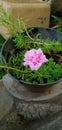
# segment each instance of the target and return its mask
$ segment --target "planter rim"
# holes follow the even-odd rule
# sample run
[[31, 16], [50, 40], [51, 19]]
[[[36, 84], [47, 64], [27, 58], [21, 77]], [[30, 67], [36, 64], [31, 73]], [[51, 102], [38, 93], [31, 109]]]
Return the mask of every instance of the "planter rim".
[[19, 81], [19, 83], [24, 84], [30, 86], [34, 87], [32, 86], [36, 87], [40, 87], [51, 86], [54, 84], [59, 83], [61, 80], [62, 82], [62, 78], [59, 79], [51, 83], [38, 84], [34, 84], [29, 82], [25, 82], [24, 80], [19, 80], [16, 78], [11, 74], [9, 72], [9, 74], [14, 80], [18, 82]]

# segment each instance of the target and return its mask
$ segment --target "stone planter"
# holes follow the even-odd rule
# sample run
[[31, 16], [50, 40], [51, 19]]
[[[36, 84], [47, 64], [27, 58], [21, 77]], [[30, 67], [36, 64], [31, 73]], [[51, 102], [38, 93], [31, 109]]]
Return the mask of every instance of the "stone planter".
[[[48, 116], [50, 116], [56, 114], [56, 113], [61, 111], [62, 109], [62, 101], [59, 99], [61, 99], [62, 89], [62, 82], [61, 80], [48, 87], [48, 85], [46, 88], [46, 86], [42, 89], [41, 93], [35, 92], [30, 91], [24, 87], [21, 83], [22, 82], [20, 82], [13, 77], [9, 75], [7, 75], [3, 77], [3, 82], [5, 87], [12, 96], [13, 97], [15, 102], [14, 101], [17, 110], [18, 112], [18, 114], [22, 115], [24, 118], [29, 119], [34, 119], [43, 117], [44, 118]], [[45, 31], [43, 28], [42, 33], [44, 37], [44, 39], [48, 37], [48, 35], [51, 39], [55, 38], [54, 39], [62, 41], [62, 33], [52, 29], [52, 31], [51, 33], [49, 28], [47, 28], [46, 31], [46, 36], [44, 35], [44, 31]], [[12, 46], [8, 46], [10, 47], [7, 49], [7, 48], [2, 52], [5, 52], [5, 57], [9, 56], [11, 54], [7, 55], [10, 51], [12, 48]], [[10, 41], [10, 45], [11, 45], [11, 42], [9, 38], [9, 43], [7, 40], [8, 44], [9, 44]], [[4, 48], [6, 43], [5, 43], [3, 47]], [[9, 51], [7, 53], [6, 49], [7, 50]], [[48, 34], [47, 32], [49, 32], [49, 36]], [[40, 29], [39, 31], [41, 32]], [[32, 85], [31, 86], [32, 88]]]

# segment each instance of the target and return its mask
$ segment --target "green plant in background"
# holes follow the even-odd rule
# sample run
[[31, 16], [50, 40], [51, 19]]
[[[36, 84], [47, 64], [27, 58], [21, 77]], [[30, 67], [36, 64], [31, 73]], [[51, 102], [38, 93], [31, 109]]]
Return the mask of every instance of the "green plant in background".
[[[61, 43], [58, 41], [52, 41], [48, 39], [47, 38], [45, 42], [42, 38], [42, 36], [38, 37], [39, 34], [38, 34], [34, 36], [32, 32], [32, 30], [28, 29], [26, 29], [24, 22], [22, 19], [15, 19], [4, 10], [3, 7], [0, 7], [0, 23], [1, 23], [6, 27], [8, 28], [9, 32], [12, 36], [12, 40], [15, 48], [14, 52], [9, 59], [9, 60], [4, 66], [0, 65], [0, 68], [5, 68], [13, 75], [17, 78], [17, 79], [26, 81], [27, 82], [33, 82], [31, 83], [36, 84], [49, 83], [55, 81], [60, 78], [61, 78], [62, 74], [62, 54], [61, 56], [62, 52], [62, 43]], [[24, 59], [25, 54], [30, 50], [33, 50], [31, 49], [39, 50], [37, 49], [41, 49], [44, 54], [45, 54], [47, 59], [48, 59], [48, 61], [40, 66], [39, 69], [35, 70], [32, 70], [29, 66], [25, 66], [23, 65]]]
[[[8, 29], [8, 33], [11, 35], [15, 34], [15, 33], [20, 31], [23, 32], [24, 28], [24, 24], [26, 23], [26, 20], [21, 19], [17, 18], [17, 19], [12, 17], [12, 15], [8, 13], [7, 14], [7, 10], [6, 12], [2, 5], [0, 5], [0, 23]], [[24, 22], [25, 20], [25, 23]]]
[[52, 18], [55, 20], [56, 24], [55, 28], [59, 31], [62, 32], [62, 19], [59, 18], [59, 17], [52, 15]]
[[0, 37], [0, 50], [5, 40], [1, 34]]
[[[2, 44], [3, 44], [5, 40], [2, 36], [1, 34], [0, 36], [0, 49], [1, 51]], [[5, 76], [5, 72], [4, 69], [0, 69], [0, 80], [3, 76], [4, 74]]]

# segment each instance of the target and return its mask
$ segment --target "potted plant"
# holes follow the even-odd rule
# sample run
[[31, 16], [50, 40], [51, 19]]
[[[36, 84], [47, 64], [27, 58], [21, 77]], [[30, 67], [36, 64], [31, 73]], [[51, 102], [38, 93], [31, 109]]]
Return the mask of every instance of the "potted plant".
[[[3, 23], [5, 23], [5, 25], [11, 25], [11, 30], [12, 36], [7, 40], [5, 42], [2, 48], [1, 53], [2, 63], [5, 63], [2, 65], [0, 65], [0, 68], [5, 68], [9, 71], [8, 72], [12, 77], [13, 78], [22, 84], [31, 91], [36, 92], [42, 91], [42, 88], [49, 87], [57, 83], [62, 80], [62, 33], [50, 28], [36, 27], [31, 28], [27, 29], [26, 29], [23, 21], [18, 19], [16, 22], [12, 18], [7, 15], [4, 17], [8, 17], [7, 20], [6, 18], [3, 22], [2, 15], [0, 18], [1, 18]], [[10, 19], [9, 18], [9, 22], [8, 19], [9, 17]], [[16, 32], [15, 30], [16, 28]]]

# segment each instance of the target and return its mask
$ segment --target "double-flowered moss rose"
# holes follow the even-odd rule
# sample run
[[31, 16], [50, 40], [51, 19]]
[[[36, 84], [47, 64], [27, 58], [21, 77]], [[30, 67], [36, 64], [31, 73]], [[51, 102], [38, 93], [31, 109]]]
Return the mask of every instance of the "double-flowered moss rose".
[[38, 70], [40, 66], [48, 61], [48, 60], [40, 48], [39, 49], [35, 50], [37, 49], [32, 49], [26, 52], [24, 56], [24, 64], [23, 62], [24, 66], [28, 66], [32, 69], [30, 70]]

